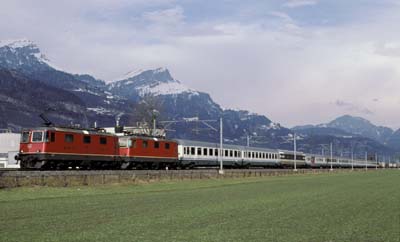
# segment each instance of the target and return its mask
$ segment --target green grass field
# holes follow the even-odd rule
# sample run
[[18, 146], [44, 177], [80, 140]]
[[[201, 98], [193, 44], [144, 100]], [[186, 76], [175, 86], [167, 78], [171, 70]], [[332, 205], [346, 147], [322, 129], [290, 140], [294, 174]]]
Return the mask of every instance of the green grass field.
[[21, 188], [9, 190], [0, 190], [0, 241], [186, 241], [302, 241], [306, 242], [319, 241], [361, 242], [376, 241], [400, 241], [400, 170], [395, 170], [346, 173], [238, 179], [185, 181], [151, 184], [64, 188]]

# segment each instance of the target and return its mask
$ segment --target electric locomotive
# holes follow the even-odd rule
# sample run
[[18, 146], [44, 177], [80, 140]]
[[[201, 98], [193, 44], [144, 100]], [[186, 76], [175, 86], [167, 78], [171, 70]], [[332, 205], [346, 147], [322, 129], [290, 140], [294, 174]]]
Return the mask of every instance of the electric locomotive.
[[112, 134], [107, 133], [101, 130], [93, 129], [91, 130], [85, 129], [54, 127], [42, 127], [28, 130], [23, 130], [21, 136], [20, 149], [16, 159], [20, 161], [21, 168], [48, 169], [65, 169], [77, 167], [87, 169], [104, 169], [117, 167], [119, 162], [118, 157], [118, 137]]
[[152, 137], [128, 136], [120, 136], [119, 139], [119, 158], [122, 162], [121, 167], [123, 169], [141, 169], [145, 168], [150, 169], [173, 168], [177, 167], [178, 157], [177, 155], [178, 145], [176, 141], [163, 139]]

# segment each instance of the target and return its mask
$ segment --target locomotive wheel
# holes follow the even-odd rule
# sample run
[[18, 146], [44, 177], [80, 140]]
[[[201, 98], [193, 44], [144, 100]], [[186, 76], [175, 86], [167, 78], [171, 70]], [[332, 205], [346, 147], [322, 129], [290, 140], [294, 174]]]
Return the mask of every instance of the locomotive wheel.
[[150, 165], [151, 169], [155, 170], [159, 170], [160, 168], [160, 163], [153, 163]]
[[130, 162], [123, 162], [120, 167], [120, 169], [125, 169], [123, 170], [127, 169], [130, 169], [132, 166]]

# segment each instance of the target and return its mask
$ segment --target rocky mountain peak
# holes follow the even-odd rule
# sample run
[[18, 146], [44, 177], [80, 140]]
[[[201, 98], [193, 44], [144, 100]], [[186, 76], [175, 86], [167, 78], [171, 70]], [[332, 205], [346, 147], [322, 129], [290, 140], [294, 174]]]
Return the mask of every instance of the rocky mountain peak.
[[349, 115], [344, 115], [337, 118], [329, 123], [329, 126], [335, 126], [350, 125], [355, 127], [365, 125], [369, 125], [367, 126], [373, 125], [371, 122], [361, 117], [357, 117]]
[[25, 48], [38, 49], [37, 45], [32, 41], [27, 39], [17, 39], [15, 40], [0, 40], [0, 48], [4, 47], [8, 47], [14, 49]]
[[[339, 130], [343, 131], [349, 134], [358, 135], [370, 138], [384, 144], [386, 143], [388, 138], [393, 134], [393, 130], [389, 128], [381, 126], [377, 126], [372, 123], [366, 119], [349, 115], [344, 115], [339, 117], [328, 123], [319, 124], [315, 126], [311, 125], [298, 126], [293, 129], [298, 130], [303, 130], [303, 132], [306, 130], [320, 133], [333, 132], [340, 133]], [[336, 129], [334, 130], [328, 130], [330, 129]]]
[[142, 71], [142, 70], [137, 71], [129, 72], [125, 75], [125, 79], [118, 81], [109, 84], [109, 90], [111, 91], [127, 97], [137, 95], [142, 96], [147, 94], [156, 95], [154, 96], [163, 95], [175, 95], [183, 93], [187, 93], [194, 94], [198, 95], [198, 92], [194, 90], [188, 88], [172, 77], [168, 69], [166, 68], [158, 68], [154, 69]]
[[25, 39], [20, 39], [18, 40], [4, 40], [0, 41], [0, 66], [4, 67], [8, 69], [23, 69], [29, 71], [33, 69], [38, 70], [47, 70], [51, 65], [48, 59], [41, 52], [37, 45], [33, 41]]
[[125, 74], [122, 78], [119, 78], [118, 82], [123, 81], [127, 82], [128, 81], [133, 81], [138, 85], [145, 84], [158, 83], [179, 82], [173, 78], [170, 73], [168, 69], [163, 67], [147, 70], [142, 70], [130, 71]]

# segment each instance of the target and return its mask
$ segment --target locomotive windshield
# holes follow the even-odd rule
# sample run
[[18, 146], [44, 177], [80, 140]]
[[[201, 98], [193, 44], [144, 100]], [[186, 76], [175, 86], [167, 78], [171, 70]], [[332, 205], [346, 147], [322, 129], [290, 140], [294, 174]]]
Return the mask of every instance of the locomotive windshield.
[[43, 140], [43, 132], [41, 131], [34, 131], [32, 134], [32, 142], [42, 142]]
[[29, 141], [29, 131], [24, 131], [23, 133], [22, 131], [21, 138], [21, 143], [28, 143]]

